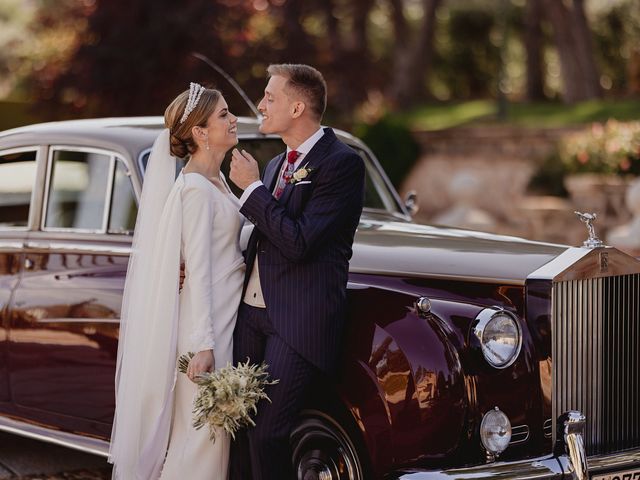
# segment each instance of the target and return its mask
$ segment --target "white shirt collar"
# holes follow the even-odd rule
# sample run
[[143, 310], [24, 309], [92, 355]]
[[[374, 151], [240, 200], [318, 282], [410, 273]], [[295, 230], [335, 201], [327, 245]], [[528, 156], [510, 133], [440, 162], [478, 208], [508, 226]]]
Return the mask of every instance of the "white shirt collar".
[[[308, 154], [311, 150], [324, 134], [323, 128], [321, 127], [312, 135], [303, 142], [296, 150], [300, 155], [300, 156]], [[287, 154], [293, 149], [287, 147]]]

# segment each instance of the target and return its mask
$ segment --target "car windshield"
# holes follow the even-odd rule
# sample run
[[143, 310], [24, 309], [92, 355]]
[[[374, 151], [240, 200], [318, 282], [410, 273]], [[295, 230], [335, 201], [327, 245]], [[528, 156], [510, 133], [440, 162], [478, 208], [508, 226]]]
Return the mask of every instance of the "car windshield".
[[[374, 162], [365, 150], [352, 146], [365, 161], [366, 169], [366, 180], [364, 208], [396, 214], [402, 213], [394, 195], [390, 190]], [[240, 138], [237, 148], [246, 150], [259, 162], [261, 173], [272, 158], [284, 151], [286, 147], [280, 139], [274, 138], [256, 138], [244, 139]], [[229, 166], [232, 152], [228, 152], [220, 170], [228, 177]], [[140, 157], [139, 164], [141, 171], [145, 170], [150, 151], [146, 150]], [[182, 159], [177, 162], [176, 176], [184, 166], [185, 161]], [[230, 182], [231, 189], [239, 197], [243, 192]]]

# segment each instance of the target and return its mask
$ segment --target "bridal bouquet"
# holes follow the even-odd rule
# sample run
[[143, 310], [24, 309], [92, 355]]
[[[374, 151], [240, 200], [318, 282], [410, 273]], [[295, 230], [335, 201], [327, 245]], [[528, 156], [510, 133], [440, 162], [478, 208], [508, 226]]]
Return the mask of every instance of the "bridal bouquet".
[[[205, 425], [209, 426], [210, 438], [215, 443], [215, 427], [222, 428], [235, 439], [235, 433], [241, 428], [248, 426], [256, 426], [251, 417], [256, 413], [258, 401], [262, 399], [270, 400], [264, 390], [265, 385], [277, 384], [278, 380], [268, 380], [267, 365], [263, 363], [259, 365], [250, 364], [248, 359], [245, 363], [240, 363], [236, 366], [228, 364], [223, 368], [196, 376], [195, 382], [198, 386], [198, 392], [194, 400], [193, 417], [193, 427], [200, 430]], [[188, 364], [195, 354], [190, 352], [179, 357], [178, 362], [178, 370], [186, 375]]]

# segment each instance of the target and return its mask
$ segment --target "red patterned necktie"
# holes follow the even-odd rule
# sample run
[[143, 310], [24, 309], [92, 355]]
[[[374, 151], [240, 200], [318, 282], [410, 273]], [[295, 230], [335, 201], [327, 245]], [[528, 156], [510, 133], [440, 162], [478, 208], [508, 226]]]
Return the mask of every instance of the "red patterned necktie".
[[300, 154], [298, 151], [292, 150], [287, 153], [287, 163], [284, 168], [281, 178], [279, 180], [278, 185], [274, 194], [275, 198], [278, 199], [280, 198], [283, 192], [285, 187], [291, 179], [294, 171], [294, 166], [297, 159]]

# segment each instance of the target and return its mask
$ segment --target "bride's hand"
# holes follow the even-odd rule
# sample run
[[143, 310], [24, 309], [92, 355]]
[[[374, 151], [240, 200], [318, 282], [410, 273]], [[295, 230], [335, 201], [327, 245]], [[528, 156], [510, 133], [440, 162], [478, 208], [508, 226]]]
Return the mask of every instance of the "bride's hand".
[[215, 362], [213, 352], [213, 350], [204, 350], [196, 353], [189, 363], [187, 370], [187, 375], [189, 379], [195, 383], [196, 376], [211, 371], [215, 368]]

